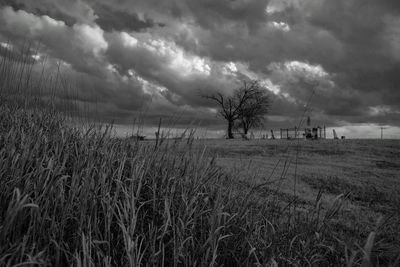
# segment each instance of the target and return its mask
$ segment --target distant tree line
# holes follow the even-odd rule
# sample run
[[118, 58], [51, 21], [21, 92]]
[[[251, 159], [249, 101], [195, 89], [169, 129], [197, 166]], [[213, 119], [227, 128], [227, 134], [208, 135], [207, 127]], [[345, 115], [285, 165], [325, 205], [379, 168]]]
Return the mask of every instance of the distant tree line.
[[234, 138], [233, 131], [235, 129], [241, 129], [243, 134], [246, 135], [252, 127], [253, 128], [262, 126], [265, 120], [265, 116], [269, 111], [271, 100], [265, 88], [261, 87], [258, 81], [244, 81], [242, 86], [234, 90], [233, 94], [229, 95], [225, 95], [218, 93], [204, 95], [202, 96], [213, 101], [218, 104], [219, 108], [218, 111], [219, 115], [227, 121], [227, 138], [232, 139]]

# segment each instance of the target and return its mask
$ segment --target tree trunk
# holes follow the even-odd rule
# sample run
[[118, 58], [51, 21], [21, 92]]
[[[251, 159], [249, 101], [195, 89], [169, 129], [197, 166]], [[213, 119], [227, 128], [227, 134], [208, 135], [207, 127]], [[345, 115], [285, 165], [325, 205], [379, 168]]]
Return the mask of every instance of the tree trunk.
[[247, 135], [249, 130], [249, 128], [245, 126], [243, 126], [243, 131], [245, 135]]
[[233, 132], [232, 133], [233, 129], [234, 121], [232, 120], [228, 120], [228, 134], [227, 132], [228, 136], [228, 139], [234, 139]]
[[244, 135], [247, 135], [249, 130], [248, 124], [244, 121], [242, 121], [242, 126]]

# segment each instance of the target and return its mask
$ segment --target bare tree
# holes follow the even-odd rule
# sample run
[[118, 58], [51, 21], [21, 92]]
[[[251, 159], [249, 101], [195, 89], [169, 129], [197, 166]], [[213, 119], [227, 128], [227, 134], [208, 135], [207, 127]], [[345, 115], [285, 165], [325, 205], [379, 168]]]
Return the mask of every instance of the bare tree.
[[[233, 130], [236, 120], [240, 119], [246, 126], [246, 134], [250, 127], [254, 127], [266, 112], [262, 112], [264, 107], [263, 103], [260, 103], [261, 100], [266, 100], [258, 82], [259, 81], [249, 81], [251, 82], [244, 81], [243, 86], [235, 90], [232, 96], [228, 96], [218, 93], [202, 96], [219, 104], [219, 115], [225, 119], [228, 123], [227, 134], [229, 139], [234, 139]], [[268, 102], [269, 104], [269, 97]]]
[[[271, 102], [270, 97], [267, 93], [267, 91], [260, 87], [259, 82], [254, 82], [252, 90], [252, 97], [247, 100], [241, 107], [239, 111], [239, 127], [243, 129], [243, 134], [247, 135], [249, 129], [259, 127], [263, 125], [265, 121], [265, 116], [268, 112], [270, 107]], [[240, 90], [246, 90], [246, 87], [245, 87]]]

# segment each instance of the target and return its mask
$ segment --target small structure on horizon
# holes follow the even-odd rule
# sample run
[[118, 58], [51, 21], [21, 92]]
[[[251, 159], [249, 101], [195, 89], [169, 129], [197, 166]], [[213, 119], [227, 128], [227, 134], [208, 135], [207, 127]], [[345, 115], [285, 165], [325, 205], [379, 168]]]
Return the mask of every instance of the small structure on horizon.
[[306, 139], [326, 139], [326, 129], [325, 124], [323, 127], [319, 126], [311, 128], [306, 128], [304, 134]]
[[324, 126], [317, 126], [315, 127], [310, 127], [304, 128], [304, 132], [300, 132], [302, 131], [300, 129], [296, 127], [292, 128], [286, 128], [280, 129], [280, 138], [283, 139], [301, 139], [299, 138], [311, 139], [315, 140], [316, 139], [326, 139], [326, 127]]
[[335, 130], [336, 129], [333, 129], [333, 133], [334, 139], [339, 139]]
[[[338, 135], [337, 134], [335, 129], [333, 129], [333, 133], [334, 139], [339, 139]], [[343, 140], [347, 138], [345, 136], [341, 136], [341, 137], [339, 138]]]
[[304, 133], [301, 133], [300, 128], [296, 127], [292, 128], [280, 129], [280, 138], [283, 139], [296, 139], [303, 138], [312, 140], [321, 139], [326, 139], [326, 129], [325, 125], [321, 126], [311, 127], [311, 120], [309, 116], [307, 119], [307, 125], [304, 129]]
[[306, 139], [326, 139], [326, 129], [325, 125], [321, 127], [322, 126], [311, 127], [311, 119], [309, 115], [307, 118], [307, 128], [306, 126], [304, 135]]

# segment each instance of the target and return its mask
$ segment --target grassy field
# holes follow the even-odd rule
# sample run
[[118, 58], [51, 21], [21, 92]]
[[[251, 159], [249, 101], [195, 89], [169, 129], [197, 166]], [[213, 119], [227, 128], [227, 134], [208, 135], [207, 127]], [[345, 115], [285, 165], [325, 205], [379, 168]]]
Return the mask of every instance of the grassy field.
[[368, 234], [376, 228], [377, 224], [381, 224], [378, 231], [380, 236], [388, 242], [387, 250], [399, 255], [400, 238], [400, 140], [322, 140], [318, 141], [296, 140], [254, 140], [250, 141], [234, 140], [209, 140], [203, 143], [218, 156], [217, 164], [238, 181], [245, 187], [256, 187], [261, 185], [260, 189], [253, 191], [256, 196], [267, 201], [277, 196], [280, 200], [289, 205], [295, 203], [297, 209], [312, 210], [318, 197], [322, 192], [321, 203], [322, 207], [330, 207], [330, 203], [334, 202], [338, 195], [345, 196], [337, 216], [331, 220], [332, 231], [342, 234], [342, 241], [351, 242], [360, 237], [367, 238]]
[[387, 228], [386, 234], [396, 240], [398, 247], [400, 238], [400, 140], [322, 140], [316, 141], [298, 140], [254, 140], [250, 141], [234, 140], [209, 140], [202, 143], [217, 156], [217, 164], [223, 168], [234, 180], [239, 181], [245, 186], [252, 187], [267, 184], [262, 189], [255, 192], [258, 196], [270, 198], [272, 192], [277, 192], [282, 200], [289, 202], [294, 201], [306, 209], [310, 209], [315, 203], [315, 199], [322, 193], [321, 201], [324, 206], [328, 206], [340, 194], [345, 195], [345, 200], [337, 222], [350, 231], [356, 231], [365, 236], [375, 227], [378, 218], [391, 218], [393, 229]]
[[296, 196], [301, 203], [310, 203], [314, 201], [320, 189], [324, 192], [323, 202], [329, 202], [338, 195], [350, 193], [348, 197], [350, 206], [354, 208], [381, 213], [400, 212], [400, 195], [400, 140], [322, 140], [316, 141], [298, 140], [254, 140], [250, 141], [234, 140], [209, 140], [201, 143], [218, 157], [217, 163], [238, 180], [251, 186], [269, 182], [269, 189], [278, 191], [290, 197]]

